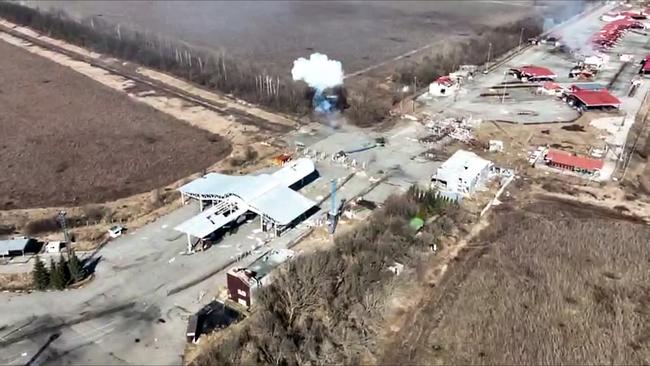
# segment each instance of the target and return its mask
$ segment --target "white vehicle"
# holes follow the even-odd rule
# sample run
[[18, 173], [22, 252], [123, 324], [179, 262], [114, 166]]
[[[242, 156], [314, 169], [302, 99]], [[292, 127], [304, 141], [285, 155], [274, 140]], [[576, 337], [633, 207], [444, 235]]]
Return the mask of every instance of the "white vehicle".
[[116, 226], [112, 226], [112, 227], [108, 229], [108, 233], [110, 238], [117, 238], [121, 236], [124, 230], [125, 229], [121, 226], [117, 225]]

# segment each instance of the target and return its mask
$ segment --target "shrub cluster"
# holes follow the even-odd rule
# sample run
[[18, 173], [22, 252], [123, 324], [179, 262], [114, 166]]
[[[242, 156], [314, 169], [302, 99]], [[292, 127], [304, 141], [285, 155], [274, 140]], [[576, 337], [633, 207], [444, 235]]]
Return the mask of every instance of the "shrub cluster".
[[443, 234], [444, 223], [436, 221], [427, 226], [419, 233], [409, 226], [410, 220], [421, 215], [424, 220], [444, 212], [452, 217], [459, 213], [459, 207], [436, 196], [431, 192], [412, 189], [406, 195], [389, 197], [383, 208], [377, 210], [363, 226], [337, 237], [333, 248], [298, 257], [280, 268], [274, 275], [272, 283], [257, 292], [253, 313], [246, 326], [232, 333], [220, 344], [195, 360], [195, 365], [232, 364], [358, 364], [364, 355], [374, 352], [376, 339], [383, 314], [384, 302], [397, 278], [388, 268], [398, 262], [409, 268], [417, 266], [423, 253]]

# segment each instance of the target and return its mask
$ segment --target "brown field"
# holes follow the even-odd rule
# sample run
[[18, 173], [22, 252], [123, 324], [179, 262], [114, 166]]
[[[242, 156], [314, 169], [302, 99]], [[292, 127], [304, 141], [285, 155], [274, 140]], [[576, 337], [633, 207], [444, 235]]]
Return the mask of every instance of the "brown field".
[[439, 285], [430, 291], [387, 346], [383, 364], [389, 364], [399, 361], [410, 364], [648, 364], [650, 360], [650, 254], [648, 247], [650, 227], [617, 212], [578, 203], [542, 197], [518, 210], [506, 203], [493, 213], [492, 224], [462, 252]]
[[0, 209], [77, 205], [112, 200], [161, 187], [210, 166], [230, 153], [231, 147], [224, 138], [190, 126], [99, 84], [69, 69], [0, 41], [0, 155], [0, 169], [4, 177], [0, 181]]
[[438, 40], [470, 36], [482, 31], [483, 27], [503, 24], [548, 7], [546, 3], [572, 3], [565, 0], [539, 2], [537, 10], [531, 0], [495, 2], [477, 2], [437, 1], [405, 1], [401, 2], [369, 1], [358, 2], [340, 1], [307, 2], [293, 1], [252, 2], [248, 1], [179, 3], [174, 1], [159, 2], [111, 1], [75, 2], [65, 1], [38, 1], [26, 1], [28, 5], [65, 11], [75, 17], [84, 18], [101, 14], [104, 20], [159, 34], [213, 50], [224, 50], [246, 63], [252, 63], [281, 76], [289, 76], [293, 60], [318, 51], [342, 62], [346, 72], [353, 72], [418, 48], [434, 43]]

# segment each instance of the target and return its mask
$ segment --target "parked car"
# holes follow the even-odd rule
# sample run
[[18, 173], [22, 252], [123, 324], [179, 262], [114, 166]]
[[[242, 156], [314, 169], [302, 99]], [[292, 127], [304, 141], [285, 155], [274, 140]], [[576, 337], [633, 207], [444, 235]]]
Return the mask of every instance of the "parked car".
[[126, 229], [119, 225], [115, 225], [117, 226], [113, 226], [107, 230], [110, 238], [117, 238], [121, 236], [125, 230]]

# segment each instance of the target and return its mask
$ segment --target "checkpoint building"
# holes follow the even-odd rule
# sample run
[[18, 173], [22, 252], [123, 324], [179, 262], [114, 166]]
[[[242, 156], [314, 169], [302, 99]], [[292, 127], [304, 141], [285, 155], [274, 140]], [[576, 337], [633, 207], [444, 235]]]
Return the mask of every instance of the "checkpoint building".
[[279, 170], [271, 174], [236, 176], [214, 173], [210, 173], [179, 188], [183, 204], [189, 199], [197, 199], [202, 212], [177, 226], [175, 230], [187, 234], [188, 244], [188, 251], [192, 251], [192, 237], [200, 240], [232, 222], [242, 222], [249, 211], [259, 215], [262, 230], [279, 235], [298, 222], [317, 204], [294, 190], [300, 188], [318, 176], [314, 163], [309, 159], [301, 158], [287, 163]]

